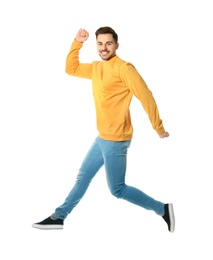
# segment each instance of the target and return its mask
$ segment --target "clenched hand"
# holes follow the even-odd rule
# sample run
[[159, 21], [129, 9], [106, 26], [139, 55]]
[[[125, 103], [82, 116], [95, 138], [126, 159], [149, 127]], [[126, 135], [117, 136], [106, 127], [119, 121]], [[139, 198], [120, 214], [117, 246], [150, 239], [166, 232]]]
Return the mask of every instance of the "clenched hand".
[[80, 29], [77, 34], [75, 38], [77, 40], [75, 41], [81, 42], [82, 42], [82, 43], [88, 39], [89, 35], [89, 33], [84, 29]]

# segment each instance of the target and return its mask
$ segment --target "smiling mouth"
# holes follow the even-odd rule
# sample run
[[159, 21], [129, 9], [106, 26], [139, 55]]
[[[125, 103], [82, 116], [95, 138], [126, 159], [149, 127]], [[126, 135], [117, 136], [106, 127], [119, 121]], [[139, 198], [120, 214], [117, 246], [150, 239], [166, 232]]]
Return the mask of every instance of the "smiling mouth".
[[109, 53], [106, 51], [102, 51], [101, 54], [106, 55]]

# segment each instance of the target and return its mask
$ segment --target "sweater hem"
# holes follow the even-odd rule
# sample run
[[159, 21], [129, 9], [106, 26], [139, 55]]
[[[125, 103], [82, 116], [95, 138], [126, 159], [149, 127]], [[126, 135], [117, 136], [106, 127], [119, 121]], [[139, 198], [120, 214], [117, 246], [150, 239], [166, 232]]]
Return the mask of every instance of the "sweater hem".
[[112, 141], [127, 141], [132, 140], [132, 135], [121, 136], [109, 135], [99, 133], [99, 134], [98, 136], [103, 139], [105, 140]]

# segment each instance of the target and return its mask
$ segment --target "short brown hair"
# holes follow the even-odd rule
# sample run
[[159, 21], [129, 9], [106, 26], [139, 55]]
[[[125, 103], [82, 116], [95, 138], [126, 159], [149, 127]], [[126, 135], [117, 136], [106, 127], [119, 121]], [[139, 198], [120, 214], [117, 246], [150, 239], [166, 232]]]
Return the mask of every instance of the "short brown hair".
[[118, 41], [118, 37], [117, 33], [110, 27], [106, 26], [105, 27], [101, 27], [95, 32], [96, 38], [97, 40], [98, 35], [101, 34], [112, 34], [113, 38], [115, 41], [116, 44]]

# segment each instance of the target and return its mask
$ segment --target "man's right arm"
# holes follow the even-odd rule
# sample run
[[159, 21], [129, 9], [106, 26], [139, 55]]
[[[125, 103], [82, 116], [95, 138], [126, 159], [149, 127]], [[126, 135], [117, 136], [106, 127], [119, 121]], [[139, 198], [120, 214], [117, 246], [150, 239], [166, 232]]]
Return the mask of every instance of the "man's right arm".
[[66, 61], [66, 65], [65, 72], [70, 75], [72, 76], [76, 76], [78, 77], [91, 79], [92, 69], [92, 64], [82, 63], [79, 62], [79, 51], [82, 47], [83, 46], [83, 42], [87, 40], [89, 35], [85, 30], [81, 29], [80, 29], [77, 34], [71, 46], [70, 51], [67, 56]]

